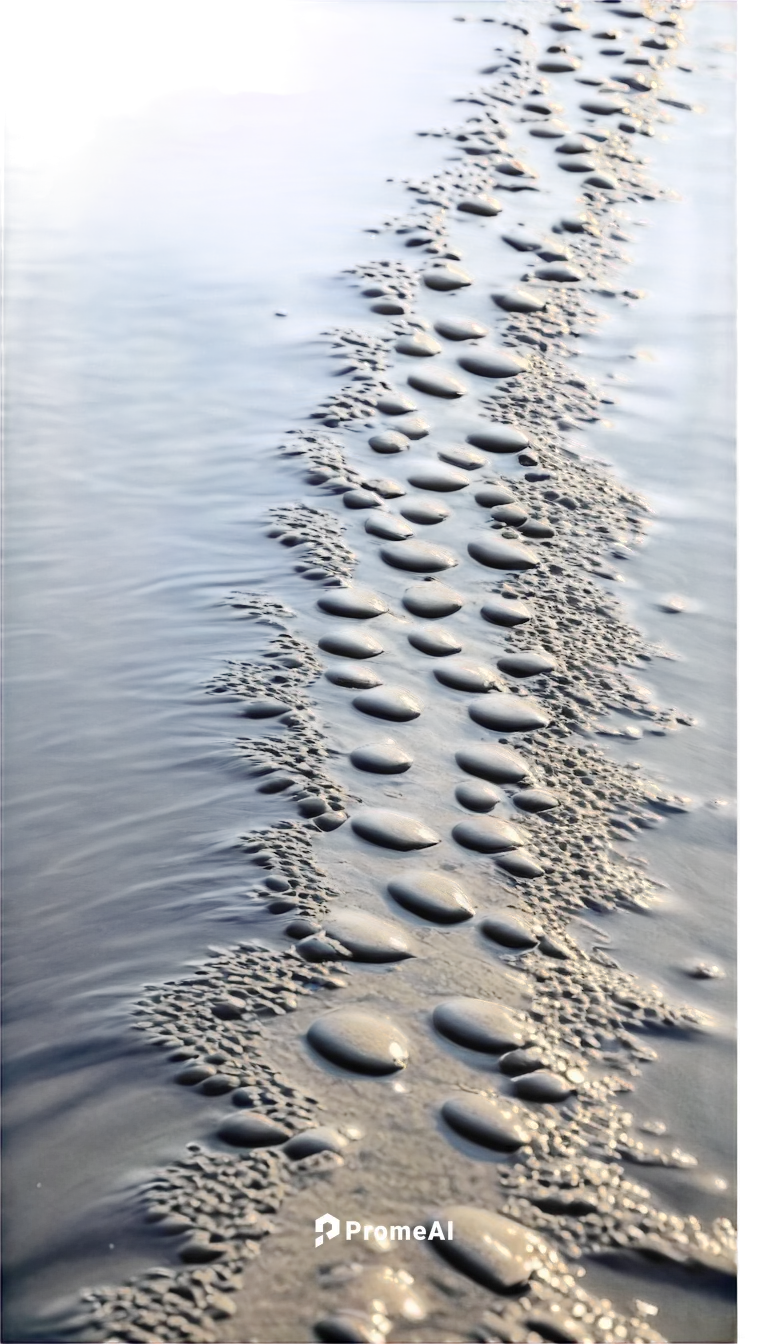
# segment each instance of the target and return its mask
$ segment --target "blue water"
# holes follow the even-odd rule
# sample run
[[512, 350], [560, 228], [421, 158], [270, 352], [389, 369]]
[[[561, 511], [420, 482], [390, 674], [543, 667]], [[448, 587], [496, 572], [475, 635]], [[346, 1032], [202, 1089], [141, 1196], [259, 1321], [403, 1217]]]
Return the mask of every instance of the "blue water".
[[[176, 1098], [165, 1064], [130, 1028], [128, 1006], [140, 984], [176, 973], [212, 944], [259, 933], [235, 836], [270, 815], [231, 748], [239, 727], [231, 709], [202, 695], [202, 684], [229, 657], [254, 657], [262, 637], [257, 625], [234, 618], [221, 600], [228, 590], [258, 588], [301, 599], [257, 525], [260, 509], [292, 493], [272, 451], [284, 426], [299, 423], [328, 384], [329, 363], [316, 335], [328, 323], [363, 323], [358, 301], [332, 277], [343, 266], [383, 250], [364, 230], [401, 201], [385, 175], [429, 172], [441, 149], [409, 133], [463, 113], [446, 105], [493, 43], [491, 29], [449, 23], [449, 8], [382, 5], [292, 7], [280, 82], [267, 86], [187, 86], [135, 110], [131, 129], [100, 109], [18, 108], [4, 111], [5, 467], [4, 1081], [7, 1208], [6, 1336], [21, 1339], [54, 1338], [56, 1313], [74, 1286], [121, 1255], [131, 1238], [127, 1178], [172, 1154], [197, 1124], [193, 1106]], [[606, 350], [658, 348], [661, 363], [626, 365], [634, 381], [616, 415], [621, 428], [589, 438], [634, 483], [659, 495], [660, 529], [634, 569], [631, 595], [653, 636], [669, 638], [687, 658], [653, 672], [660, 691], [707, 721], [695, 744], [655, 749], [682, 786], [706, 795], [733, 789], [734, 272], [733, 143], [725, 133], [734, 86], [720, 82], [715, 135], [691, 117], [686, 147], [668, 151], [668, 174], [685, 182], [687, 205], [655, 208], [656, 227], [643, 235], [634, 282], [653, 295], [613, 326]], [[703, 615], [670, 624], [655, 611], [655, 596], [677, 590], [701, 601]], [[706, 937], [727, 938], [730, 914], [715, 902]], [[709, 6], [697, 23], [722, 35], [721, 7]]]

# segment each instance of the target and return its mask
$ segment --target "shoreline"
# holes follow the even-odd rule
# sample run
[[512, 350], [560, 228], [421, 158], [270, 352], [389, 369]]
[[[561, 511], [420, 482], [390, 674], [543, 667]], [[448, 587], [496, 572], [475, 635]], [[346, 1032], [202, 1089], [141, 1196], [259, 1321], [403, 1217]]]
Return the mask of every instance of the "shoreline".
[[[424, 688], [424, 720], [434, 713], [441, 743], [491, 741], [468, 723], [463, 710], [469, 698], [459, 690], [451, 699], [433, 684], [433, 660], [408, 651], [408, 635], [421, 617], [409, 621], [397, 599], [404, 586], [425, 581], [421, 569], [406, 575], [381, 563], [381, 539], [359, 521], [370, 514], [372, 500], [347, 501], [347, 493], [372, 492], [398, 517], [399, 488], [419, 457], [435, 466], [434, 449], [465, 444], [454, 407], [472, 403], [471, 423], [476, 430], [515, 421], [532, 445], [519, 452], [488, 457], [488, 466], [456, 458], [437, 469], [469, 470], [459, 489], [432, 491], [418, 484], [418, 496], [442, 501], [452, 510], [443, 524], [413, 527], [419, 542], [446, 548], [456, 560], [434, 583], [445, 582], [465, 599], [453, 617], [433, 623], [467, 632], [466, 645], [485, 651], [490, 662], [530, 643], [553, 658], [557, 672], [510, 686], [517, 699], [544, 706], [551, 720], [530, 738], [511, 729], [511, 747], [526, 754], [536, 786], [555, 791], [562, 806], [550, 819], [513, 812], [514, 823], [530, 837], [531, 848], [551, 865], [531, 881], [487, 870], [487, 860], [448, 848], [448, 828], [462, 817], [448, 804], [447, 755], [431, 751], [421, 739], [424, 780], [437, 798], [443, 793], [443, 813], [430, 811], [424, 820], [440, 834], [441, 865], [480, 890], [477, 906], [525, 902], [525, 913], [548, 927], [556, 952], [527, 956], [515, 980], [535, 982], [538, 1012], [529, 1012], [542, 1067], [559, 1074], [590, 1060], [566, 1119], [544, 1123], [519, 1169], [503, 1169], [502, 1189], [490, 1207], [541, 1234], [554, 1247], [550, 1280], [531, 1278], [534, 1305], [525, 1298], [509, 1307], [506, 1329], [531, 1332], [528, 1321], [544, 1299], [564, 1313], [579, 1305], [582, 1322], [593, 1319], [597, 1338], [620, 1337], [614, 1327], [631, 1328], [635, 1339], [660, 1339], [649, 1322], [620, 1311], [606, 1318], [604, 1305], [579, 1285], [572, 1287], [568, 1264], [583, 1270], [586, 1245], [600, 1275], [617, 1245], [627, 1245], [627, 1226], [638, 1221], [638, 1197], [628, 1174], [624, 1214], [601, 1208], [606, 1170], [616, 1171], [615, 1154], [583, 1141], [586, 1133], [613, 1134], [609, 1143], [620, 1148], [619, 1171], [641, 1171], [662, 1190], [684, 1179], [676, 1164], [654, 1152], [655, 1140], [624, 1134], [620, 1096], [652, 1060], [652, 1040], [696, 1030], [685, 1010], [616, 965], [598, 938], [588, 953], [571, 931], [585, 910], [608, 922], [616, 908], [650, 910], [664, 886], [651, 880], [632, 854], [639, 818], [654, 808], [686, 806], [646, 773], [619, 765], [601, 747], [616, 729], [616, 713], [654, 730], [686, 726], [686, 711], [672, 711], [643, 697], [642, 690], [620, 666], [654, 653], [605, 587], [641, 538], [651, 511], [644, 498], [589, 464], [568, 438], [600, 418], [605, 393], [590, 378], [578, 378], [568, 386], [571, 337], [585, 328], [599, 331], [600, 316], [585, 290], [617, 288], [625, 223], [610, 210], [613, 193], [597, 184], [586, 205], [587, 219], [555, 236], [550, 249], [568, 245], [569, 260], [544, 262], [548, 266], [577, 265], [581, 279], [557, 289], [558, 282], [535, 281], [529, 292], [547, 295], [544, 313], [503, 315], [504, 309], [485, 305], [495, 349], [524, 349], [527, 365], [509, 384], [476, 381], [456, 360], [477, 347], [438, 336], [444, 343], [435, 363], [469, 390], [447, 408], [443, 399], [426, 398], [422, 383], [412, 415], [427, 414], [434, 427], [424, 438], [409, 439], [410, 448], [391, 454], [370, 456], [370, 473], [351, 465], [336, 437], [345, 427], [369, 423], [376, 396], [414, 395], [407, 391], [410, 365], [399, 363], [397, 383], [389, 381], [393, 344], [419, 333], [434, 340], [433, 320], [413, 325], [416, 296], [438, 305], [441, 291], [426, 287], [419, 277], [426, 267], [361, 263], [351, 278], [364, 288], [386, 289], [369, 302], [404, 306], [380, 337], [351, 331], [331, 338], [344, 350], [356, 382], [323, 404], [321, 430], [298, 429], [287, 441], [286, 466], [292, 457], [309, 465], [303, 480], [310, 502], [270, 510], [269, 533], [296, 552], [308, 576], [308, 612], [297, 617], [275, 599], [256, 596], [245, 599], [249, 613], [279, 630], [270, 659], [261, 665], [233, 665], [217, 679], [215, 690], [247, 700], [246, 715], [277, 719], [283, 731], [274, 738], [242, 739], [242, 749], [276, 790], [281, 784], [305, 810], [323, 797], [323, 810], [316, 812], [315, 830], [297, 819], [246, 840], [246, 850], [271, 872], [259, 893], [274, 924], [277, 950], [267, 951], [244, 944], [180, 982], [155, 989], [140, 1010], [139, 1023], [183, 1059], [183, 1081], [202, 1084], [215, 1096], [232, 1092], [235, 1106], [222, 1102], [218, 1128], [228, 1128], [236, 1110], [255, 1109], [294, 1136], [321, 1116], [311, 1091], [330, 1098], [327, 1082], [304, 1063], [299, 1087], [264, 1057], [280, 1037], [278, 1056], [297, 1064], [281, 1037], [292, 1034], [292, 1015], [311, 1017], [339, 1004], [380, 996], [386, 980], [389, 1018], [407, 1021], [409, 1036], [416, 1035], [418, 1006], [430, 1001], [409, 978], [409, 961], [397, 976], [378, 977], [375, 986], [346, 965], [348, 953], [333, 940], [329, 949], [307, 948], [336, 906], [351, 902], [341, 877], [353, 871], [358, 848], [347, 840], [347, 817], [372, 803], [374, 782], [355, 776], [336, 752], [312, 706], [311, 684], [334, 704], [338, 695], [338, 720], [333, 720], [335, 738], [347, 739], [355, 713], [346, 708], [347, 693], [315, 684], [325, 662], [316, 658], [316, 634], [339, 624], [312, 612], [325, 580], [351, 581], [378, 596], [389, 609], [358, 624], [386, 641], [391, 675], [385, 684]], [[190, 1219], [192, 1191], [215, 1189], [215, 1199], [202, 1201], [209, 1210], [191, 1223], [195, 1268], [157, 1275], [147, 1289], [105, 1292], [96, 1336], [129, 1339], [207, 1339], [215, 1327], [219, 1339], [234, 1339], [240, 1321], [252, 1332], [256, 1323], [246, 1304], [258, 1292], [258, 1276], [273, 1243], [256, 1259], [243, 1287], [242, 1306], [235, 1302], [246, 1260], [254, 1255], [282, 1193], [311, 1172], [334, 1172], [346, 1161], [353, 1173], [355, 1144], [343, 1155], [331, 1145], [320, 1160], [286, 1158], [289, 1139], [245, 1157], [225, 1150], [193, 1153], [174, 1176], [157, 1178], [156, 1211]], [[414, 231], [429, 234], [438, 257], [463, 267], [463, 258], [451, 258], [447, 213], [469, 192], [487, 208], [487, 190], [499, 188], [499, 163], [518, 162], [490, 130], [528, 92], [534, 63], [523, 55], [511, 76], [512, 89], [489, 97], [491, 119], [479, 122], [487, 138], [484, 153], [457, 156], [457, 166], [426, 187], [413, 186], [418, 204], [432, 197], [437, 216], [418, 214], [407, 221]], [[476, 953], [446, 952], [431, 993], [448, 997], [447, 965], [459, 987], [470, 969], [474, 983], [489, 982], [488, 997], [511, 993], [506, 962], [484, 961]], [[688, 1235], [691, 1290], [701, 1292], [701, 1267], [717, 1282], [717, 1266], [733, 1253], [733, 1238], [726, 1226], [697, 1240], [693, 1225], [673, 1223], [677, 1245]], [[490, 555], [487, 533], [510, 544], [511, 553], [535, 550], [538, 566], [514, 580], [498, 576], [465, 550], [468, 537], [481, 541]], [[510, 527], [510, 518], [482, 527], [483, 511], [465, 502], [477, 488], [510, 488], [511, 502], [539, 521], [538, 536]], [[566, 1186], [597, 1191], [593, 1212], [584, 1215], [580, 1246], [569, 1231], [570, 1216], [548, 1212], [541, 1187], [557, 1190], [559, 1169], [566, 1167]], [[434, 866], [432, 856], [358, 858], [364, 908], [391, 917], [368, 889], [395, 872]], [[532, 607], [524, 638], [481, 621], [477, 607], [494, 592]], [[648, 1275], [669, 1267], [671, 1217], [662, 1199], [652, 1197], [643, 1234], [656, 1254], [655, 1264], [631, 1271]], [[615, 192], [621, 202], [659, 198], [637, 164], [612, 160], [605, 172], [628, 173]], [[422, 714], [412, 728], [371, 721], [370, 738], [392, 733], [411, 751]], [[612, 1075], [603, 1038], [621, 1031], [630, 1036]], [[452, 1086], [486, 1089], [495, 1070], [456, 1074]], [[454, 1160], [438, 1134], [431, 1139], [438, 1172]], [[476, 286], [461, 281], [459, 297], [442, 299], [445, 313], [464, 311], [463, 297]], [[610, 864], [593, 864], [588, 835], [601, 835]], [[378, 433], [397, 435], [405, 416], [379, 417]], [[425, 1328], [409, 1328], [408, 1339], [433, 1339], [432, 1317]], [[447, 378], [440, 383], [418, 362], [420, 370], [441, 392], [457, 390]], [[330, 1311], [344, 1329], [344, 1292]], [[352, 580], [355, 554], [348, 539], [363, 544]], [[618, 141], [621, 154], [632, 156], [629, 137]], [[361, 1332], [359, 1305], [347, 1310]], [[339, 476], [339, 514], [334, 509], [334, 481]], [[420, 941], [420, 959], [438, 940]], [[604, 5], [587, 5], [590, 17], [606, 10]], [[324, 1207], [332, 1193], [320, 1187], [319, 1200]], [[653, 94], [643, 95], [649, 110], [656, 108]], [[424, 1099], [413, 1081], [414, 1106]], [[611, 160], [611, 147], [601, 144], [600, 155]], [[313, 854], [313, 836], [327, 873]], [[616, 884], [611, 899], [604, 895], [608, 882]], [[707, 1024], [698, 1025], [702, 1036], [713, 1035]], [[220, 1329], [212, 1323], [220, 1317], [230, 1323]], [[589, 697], [596, 681], [603, 693]], [[612, 810], [623, 804], [623, 821]], [[605, 711], [613, 710], [613, 719], [604, 722]]]

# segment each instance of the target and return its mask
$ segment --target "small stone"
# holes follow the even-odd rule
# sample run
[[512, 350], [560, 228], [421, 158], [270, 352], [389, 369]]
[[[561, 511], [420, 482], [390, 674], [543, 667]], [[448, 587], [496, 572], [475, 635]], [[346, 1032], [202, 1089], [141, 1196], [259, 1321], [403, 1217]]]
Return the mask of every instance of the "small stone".
[[426, 463], [414, 467], [408, 476], [409, 483], [416, 488], [444, 493], [450, 493], [465, 488], [469, 483], [469, 479], [466, 474], [455, 468]]
[[463, 748], [456, 752], [455, 759], [460, 768], [469, 774], [496, 783], [507, 783], [520, 781], [528, 772], [527, 765], [518, 755], [502, 744], [479, 744], [469, 747]]
[[325, 678], [333, 684], [352, 689], [370, 689], [382, 685], [382, 678], [370, 667], [343, 664], [329, 667], [325, 673]]
[[413, 530], [399, 517], [386, 513], [380, 513], [366, 518], [365, 529], [369, 534], [388, 540], [404, 540], [413, 536]]
[[370, 634], [354, 629], [348, 631], [344, 630], [330, 632], [322, 636], [318, 642], [318, 647], [323, 651], [336, 656], [359, 659], [365, 659], [379, 655], [385, 650]]
[[353, 831], [362, 838], [374, 844], [401, 851], [406, 851], [430, 847], [440, 842], [439, 837], [422, 822], [414, 817], [383, 808], [363, 808], [352, 815], [351, 823]]
[[480, 923], [480, 927], [485, 936], [505, 947], [521, 950], [529, 949], [536, 946], [538, 939], [525, 925], [512, 917], [504, 914], [484, 917]]
[[367, 772], [383, 774], [398, 774], [407, 771], [413, 763], [413, 759], [391, 739], [357, 748], [350, 753], [350, 760], [356, 768]]
[[389, 893], [399, 904], [412, 913], [435, 923], [450, 924], [465, 921], [473, 916], [473, 908], [466, 894], [458, 882], [440, 873], [430, 872], [408, 873], [389, 882], [387, 889]]
[[425, 394], [445, 399], [458, 399], [466, 394], [467, 388], [457, 379], [453, 375], [440, 371], [420, 373], [413, 373], [408, 376], [408, 383], [416, 390]]
[[512, 800], [515, 806], [522, 811], [535, 814], [551, 810], [559, 806], [558, 799], [546, 790], [530, 788], [515, 793]]
[[361, 589], [340, 587], [328, 590], [318, 601], [318, 606], [322, 611], [335, 616], [362, 619], [370, 619], [386, 613], [389, 609], [385, 601], [376, 594]]
[[465, 272], [456, 267], [446, 266], [425, 271], [422, 276], [423, 283], [430, 289], [438, 291], [445, 292], [465, 287], [472, 283], [471, 277]]
[[407, 589], [403, 596], [403, 605], [411, 614], [428, 619], [437, 619], [451, 614], [459, 610], [463, 604], [462, 596], [439, 581], [425, 581]]
[[496, 216], [503, 210], [502, 204], [495, 198], [487, 194], [482, 193], [477, 196], [463, 199], [457, 203], [457, 209], [462, 212], [488, 217]]
[[466, 1206], [449, 1206], [439, 1210], [437, 1215], [443, 1226], [450, 1220], [453, 1224], [454, 1235], [452, 1240], [429, 1242], [431, 1246], [454, 1267], [491, 1292], [506, 1295], [523, 1286], [537, 1268], [543, 1268], [547, 1262], [547, 1249], [541, 1238], [509, 1219], [484, 1209]]
[[514, 1087], [515, 1095], [529, 1101], [543, 1103], [558, 1103], [563, 1101], [574, 1092], [575, 1088], [567, 1083], [564, 1078], [546, 1070], [541, 1070], [524, 1075], [518, 1079]]
[[285, 1155], [294, 1161], [300, 1160], [324, 1152], [332, 1152], [340, 1155], [348, 1145], [348, 1140], [336, 1130], [326, 1127], [318, 1127], [306, 1130], [290, 1138], [283, 1148]]
[[477, 376], [492, 379], [500, 380], [516, 377], [528, 367], [528, 361], [502, 351], [481, 351], [463, 354], [459, 357], [458, 362], [462, 369]]
[[418, 409], [415, 403], [408, 397], [397, 393], [385, 393], [378, 399], [376, 406], [381, 414], [392, 416], [399, 416]]
[[523, 837], [510, 823], [500, 818], [478, 817], [462, 821], [453, 827], [452, 836], [456, 842], [466, 848], [482, 853], [493, 854], [514, 848], [523, 844]]
[[525, 732], [548, 726], [549, 719], [541, 713], [534, 701], [526, 701], [523, 697], [500, 692], [490, 694], [472, 702], [469, 708], [470, 717], [481, 726], [500, 732]]
[[368, 441], [371, 448], [379, 454], [397, 454], [409, 449], [409, 440], [407, 436], [395, 431], [389, 431], [373, 435]]
[[269, 1147], [280, 1145], [290, 1138], [290, 1131], [266, 1117], [249, 1113], [227, 1119], [219, 1128], [217, 1132], [219, 1138], [232, 1146], [244, 1148]]
[[405, 1067], [409, 1056], [408, 1043], [402, 1031], [383, 1014], [350, 1007], [332, 1010], [312, 1023], [307, 1033], [307, 1039], [316, 1051], [331, 1062], [351, 1071], [376, 1076], [386, 1075], [400, 1071]]
[[512, 628], [530, 620], [532, 613], [522, 602], [501, 598], [503, 599], [491, 599], [484, 604], [481, 609], [481, 616], [491, 624]]
[[467, 441], [475, 447], [486, 451], [500, 454], [507, 453], [518, 453], [529, 445], [529, 437], [521, 431], [512, 427], [490, 426], [488, 428], [474, 431], [467, 436]]
[[507, 675], [517, 678], [525, 678], [549, 673], [555, 668], [556, 664], [554, 660], [544, 655], [533, 653], [525, 652], [505, 655], [497, 661], [497, 667]]
[[413, 953], [407, 938], [398, 926], [389, 921], [363, 911], [335, 909], [325, 925], [326, 935], [346, 949], [356, 961], [371, 963], [388, 963], [412, 957]]
[[525, 294], [520, 291], [499, 291], [490, 295], [493, 301], [502, 311], [528, 313], [542, 311], [546, 306], [546, 300], [531, 294]]
[[497, 866], [516, 878], [525, 880], [532, 879], [542, 876], [545, 870], [534, 860], [528, 852], [523, 849], [518, 849], [511, 853], [500, 855], [494, 860]]
[[455, 796], [460, 805], [473, 812], [486, 813], [491, 811], [499, 803], [503, 800], [503, 796], [499, 790], [490, 784], [470, 781], [459, 783], [455, 790]]
[[381, 548], [380, 553], [382, 559], [391, 567], [416, 573], [434, 573], [458, 565], [457, 557], [448, 549], [422, 540], [405, 540], [392, 543]]
[[442, 319], [434, 324], [437, 332], [446, 339], [457, 341], [462, 341], [472, 339], [479, 339], [488, 334], [488, 328], [470, 319]]
[[529, 1035], [526, 1027], [502, 1004], [496, 1001], [470, 997], [457, 997], [444, 1000], [434, 1009], [432, 1015], [433, 1024], [439, 1033], [457, 1045], [483, 1053], [498, 1054], [512, 1049], [523, 1048], [529, 1043]]
[[433, 657], [445, 657], [460, 651], [462, 646], [449, 630], [439, 627], [432, 627], [411, 632], [408, 636], [408, 642], [420, 652]]
[[421, 705], [409, 691], [390, 687], [384, 687], [363, 692], [354, 698], [353, 705], [361, 712], [371, 716], [397, 722], [406, 722], [417, 718], [421, 712]]
[[448, 1099], [441, 1108], [442, 1117], [455, 1132], [474, 1143], [498, 1152], [511, 1153], [530, 1142], [535, 1123], [529, 1112], [509, 1101], [482, 1095], [474, 1095], [464, 1093]]
[[525, 547], [500, 537], [495, 533], [484, 536], [480, 536], [470, 541], [467, 546], [468, 553], [477, 562], [489, 568], [520, 571], [535, 568], [539, 563], [535, 554]]
[[395, 344], [395, 349], [398, 353], [414, 357], [429, 357], [441, 353], [441, 345], [426, 333], [413, 333], [399, 338]]
[[483, 692], [498, 688], [499, 680], [493, 669], [472, 661], [451, 659], [451, 661], [434, 669], [433, 675], [441, 684], [454, 689], [471, 693]]

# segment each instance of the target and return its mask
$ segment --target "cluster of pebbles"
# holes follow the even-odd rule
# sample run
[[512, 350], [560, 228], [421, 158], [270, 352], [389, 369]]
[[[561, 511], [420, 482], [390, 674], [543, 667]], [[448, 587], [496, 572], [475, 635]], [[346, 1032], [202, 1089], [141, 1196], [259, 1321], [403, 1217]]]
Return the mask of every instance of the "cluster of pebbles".
[[[384, 258], [348, 272], [371, 316], [367, 330], [327, 333], [347, 382], [311, 415], [334, 435], [303, 427], [287, 434], [283, 452], [301, 468], [310, 500], [272, 511], [266, 525], [274, 540], [296, 551], [295, 571], [317, 585], [304, 625], [323, 628], [314, 646], [294, 613], [276, 600], [237, 595], [232, 604], [280, 628], [259, 659], [229, 665], [208, 689], [233, 698], [258, 735], [239, 738], [236, 749], [281, 817], [242, 838], [242, 851], [261, 874], [250, 894], [269, 945], [244, 943], [175, 984], [147, 987], [135, 1024], [167, 1057], [174, 1082], [221, 1101], [221, 1120], [211, 1139], [139, 1192], [146, 1226], [177, 1240], [179, 1268], [150, 1270], [124, 1287], [88, 1293], [88, 1339], [226, 1339], [244, 1269], [260, 1251], [285, 1198], [322, 1175], [330, 1183], [318, 1199], [332, 1204], [333, 1174], [355, 1159], [357, 1130], [332, 1120], [339, 1075], [376, 1088], [381, 1144], [397, 1113], [399, 1076], [418, 1086], [425, 1033], [446, 1068], [444, 1092], [410, 1140], [416, 1166], [441, 1133], [498, 1162], [495, 1203], [479, 1206], [462, 1166], [463, 1199], [433, 1211], [455, 1225], [454, 1241], [434, 1243], [441, 1271], [414, 1281], [421, 1260], [372, 1266], [339, 1250], [337, 1263], [308, 1269], [298, 1248], [293, 1276], [317, 1340], [659, 1340], [643, 1303], [630, 1315], [588, 1292], [590, 1255], [646, 1255], [673, 1267], [727, 1278], [733, 1271], [733, 1226], [671, 1211], [630, 1173], [633, 1166], [691, 1168], [695, 1156], [644, 1137], [625, 1101], [666, 1032], [685, 1038], [707, 1029], [706, 1017], [618, 966], [590, 917], [655, 907], [660, 889], [631, 850], [632, 839], [691, 806], [601, 749], [595, 737], [661, 735], [691, 724], [690, 716], [656, 704], [635, 673], [665, 651], [648, 646], [611, 593], [649, 524], [644, 500], [567, 445], [571, 430], [600, 420], [605, 391], [575, 371], [575, 343], [599, 322], [593, 296], [639, 297], [621, 286], [622, 203], [657, 197], [634, 147], [678, 100], [663, 82], [681, 36], [679, 4], [588, 6], [557, 4], [549, 15], [550, 48], [536, 52], [524, 22], [500, 23], [516, 35], [515, 50], [500, 48], [462, 126], [429, 133], [452, 144], [445, 171], [408, 187], [418, 208], [380, 230], [409, 250], [408, 262]], [[474, 283], [450, 232], [456, 212], [484, 227], [538, 180], [527, 159], [551, 151], [580, 195], [576, 209], [538, 237], [515, 225], [483, 239], [528, 266], [514, 288], [492, 290], [482, 322], [461, 312], [461, 295]], [[432, 751], [451, 741], [452, 775], [439, 766], [423, 820], [397, 787], [422, 765], [408, 725], [433, 722]], [[318, 1098], [270, 1063], [270, 1023], [289, 1014], [296, 1023], [296, 1046], [325, 1079]], [[471, 405], [475, 428], [451, 437], [431, 430], [429, 406]], [[548, 79], [581, 81], [579, 127], [562, 123]], [[610, 77], [594, 78], [568, 44], [583, 33], [611, 63]], [[363, 734], [331, 773], [328, 740], [347, 738], [350, 713]], [[334, 862], [352, 854], [356, 888], [335, 877]], [[375, 1004], [369, 980], [374, 967], [389, 972]], [[357, 581], [358, 556], [367, 576], [380, 573], [382, 592]], [[379, 474], [382, 455], [397, 461], [397, 478]], [[445, 1169], [456, 1156], [446, 1138]]]

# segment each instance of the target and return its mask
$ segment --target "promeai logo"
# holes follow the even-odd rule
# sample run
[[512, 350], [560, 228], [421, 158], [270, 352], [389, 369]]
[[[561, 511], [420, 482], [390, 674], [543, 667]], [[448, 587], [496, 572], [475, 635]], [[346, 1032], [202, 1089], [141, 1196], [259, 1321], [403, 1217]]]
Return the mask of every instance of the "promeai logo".
[[315, 1242], [315, 1246], [320, 1248], [325, 1238], [330, 1240], [338, 1235], [340, 1230], [340, 1221], [328, 1212], [315, 1220], [315, 1229], [316, 1235]]
[[[388, 1227], [384, 1225], [364, 1224], [356, 1220], [346, 1220], [344, 1226], [344, 1235], [346, 1242], [360, 1236], [365, 1241], [371, 1240], [384, 1244], [405, 1240], [450, 1240], [454, 1239], [453, 1221], [449, 1220], [444, 1224], [437, 1220], [428, 1225], [393, 1225]], [[331, 1240], [341, 1232], [341, 1221], [333, 1215], [326, 1213], [315, 1220], [315, 1246], [319, 1248], [326, 1239]]]

